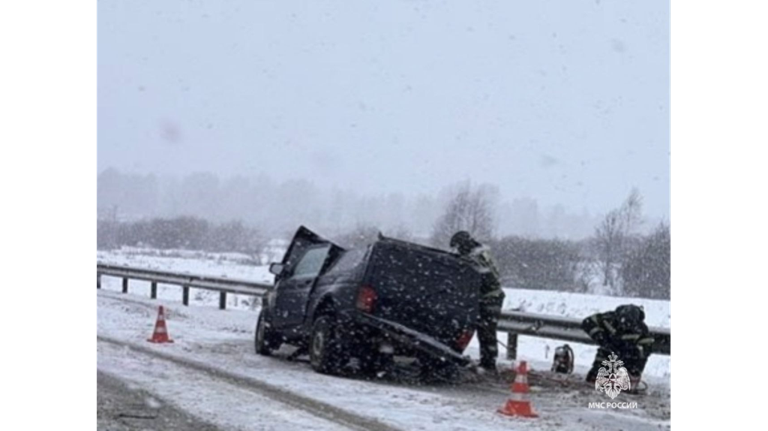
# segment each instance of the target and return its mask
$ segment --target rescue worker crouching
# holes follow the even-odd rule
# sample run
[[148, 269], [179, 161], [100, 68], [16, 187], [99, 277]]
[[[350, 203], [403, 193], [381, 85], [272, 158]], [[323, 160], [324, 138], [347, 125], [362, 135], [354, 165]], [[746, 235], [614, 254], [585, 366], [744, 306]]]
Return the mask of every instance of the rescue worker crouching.
[[621, 305], [614, 311], [595, 314], [585, 319], [582, 323], [582, 328], [599, 346], [593, 365], [587, 376], [587, 381], [594, 382], [601, 367], [603, 361], [608, 360], [608, 356], [612, 353], [617, 355], [627, 369], [633, 384], [639, 380], [651, 351], [654, 340], [644, 322], [645, 314], [641, 308], [634, 305]]

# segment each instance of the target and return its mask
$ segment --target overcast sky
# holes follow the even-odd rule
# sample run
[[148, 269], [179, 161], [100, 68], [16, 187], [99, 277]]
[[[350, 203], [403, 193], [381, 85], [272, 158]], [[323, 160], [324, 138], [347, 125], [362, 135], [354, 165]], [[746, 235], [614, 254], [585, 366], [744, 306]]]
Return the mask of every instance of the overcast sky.
[[560, 204], [577, 211], [602, 212], [618, 205], [634, 185], [642, 191], [648, 216], [669, 217], [669, 1], [564, 0], [560, 1], [264, 1], [98, 0], [98, 170], [113, 167], [125, 172], [171, 174], [209, 171], [224, 176], [266, 174], [276, 179], [306, 178], [321, 186], [351, 187], [362, 193], [399, 192], [409, 194], [438, 192], [444, 185], [465, 179], [496, 184], [505, 199], [528, 196], [546, 205]]

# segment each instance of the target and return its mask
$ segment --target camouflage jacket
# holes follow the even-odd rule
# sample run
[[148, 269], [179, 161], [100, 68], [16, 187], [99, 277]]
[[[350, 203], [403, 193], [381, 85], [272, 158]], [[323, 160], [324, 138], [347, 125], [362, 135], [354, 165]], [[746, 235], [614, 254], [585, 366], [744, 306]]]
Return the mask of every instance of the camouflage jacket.
[[491, 255], [488, 247], [480, 246], [471, 251], [468, 257], [475, 264], [476, 268], [482, 275], [482, 282], [480, 294], [482, 300], [499, 299], [503, 299], [505, 295], [502, 289], [498, 270], [494, 260]]

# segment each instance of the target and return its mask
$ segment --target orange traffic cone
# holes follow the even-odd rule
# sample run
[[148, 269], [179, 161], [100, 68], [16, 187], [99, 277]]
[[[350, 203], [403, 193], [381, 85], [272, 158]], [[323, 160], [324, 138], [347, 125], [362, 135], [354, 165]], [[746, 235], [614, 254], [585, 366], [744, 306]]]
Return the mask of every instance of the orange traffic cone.
[[165, 322], [165, 315], [163, 306], [159, 306], [158, 316], [155, 327], [154, 332], [151, 339], [148, 339], [149, 342], [158, 343], [173, 343], [173, 340], [170, 339], [167, 330]]
[[527, 375], [527, 365], [526, 361], [521, 361], [517, 371], [515, 379], [511, 387], [512, 393], [510, 398], [504, 406], [498, 410], [499, 413], [510, 416], [533, 417], [538, 417], [538, 415], [532, 411], [532, 407], [528, 396], [529, 390]]

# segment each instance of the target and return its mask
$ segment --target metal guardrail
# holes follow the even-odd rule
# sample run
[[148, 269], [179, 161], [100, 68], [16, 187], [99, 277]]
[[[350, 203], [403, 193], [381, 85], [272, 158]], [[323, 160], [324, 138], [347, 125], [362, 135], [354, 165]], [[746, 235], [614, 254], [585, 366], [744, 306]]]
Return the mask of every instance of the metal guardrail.
[[[593, 345], [598, 345], [581, 328], [582, 319], [538, 314], [515, 311], [502, 312], [497, 330], [508, 333], [507, 344], [507, 358], [516, 359], [517, 343], [517, 335], [522, 335], [561, 340]], [[655, 340], [652, 350], [654, 354], [671, 355], [671, 331], [666, 328], [652, 327], [648, 329]]]
[[142, 280], [151, 282], [150, 294], [152, 299], [157, 299], [157, 284], [164, 284], [178, 285], [182, 287], [182, 301], [184, 305], [189, 305], [189, 288], [195, 288], [220, 292], [219, 303], [219, 309], [226, 309], [226, 297], [227, 293], [249, 295], [261, 297], [274, 286], [268, 283], [260, 283], [251, 281], [198, 275], [114, 265], [102, 264], [97, 264], [97, 288], [101, 288], [101, 276], [110, 276], [122, 278], [122, 293], [128, 293], [129, 285], [129, 280]]
[[[151, 283], [151, 299], [157, 299], [157, 284], [168, 284], [182, 286], [182, 301], [184, 305], [189, 305], [189, 288], [196, 288], [220, 292], [219, 309], [226, 309], [226, 293], [252, 295], [260, 298], [273, 288], [272, 284], [243, 280], [205, 276], [174, 272], [130, 267], [117, 265], [97, 264], [97, 288], [101, 288], [101, 276], [110, 276], [122, 278], [122, 293], [128, 293], [129, 279], [148, 281]], [[518, 335], [554, 339], [593, 345], [597, 345], [581, 328], [581, 319], [513, 311], [502, 312], [497, 330], [508, 333], [507, 344], [507, 358], [516, 359]], [[667, 355], [671, 353], [671, 334], [668, 328], [651, 327], [651, 334], [656, 340], [653, 347], [653, 353]]]

